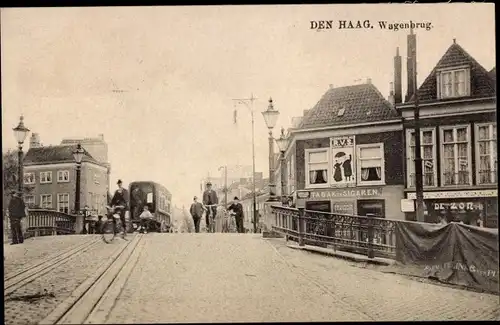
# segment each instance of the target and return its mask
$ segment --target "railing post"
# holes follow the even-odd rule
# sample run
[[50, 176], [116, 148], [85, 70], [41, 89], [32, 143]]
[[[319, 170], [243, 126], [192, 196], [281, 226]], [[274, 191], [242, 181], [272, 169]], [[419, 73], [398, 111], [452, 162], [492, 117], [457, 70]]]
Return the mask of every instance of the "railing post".
[[305, 246], [304, 241], [304, 219], [305, 209], [303, 208], [299, 208], [298, 211], [299, 211], [298, 218], [298, 224], [299, 242], [299, 246]]
[[368, 225], [367, 223], [368, 241], [368, 254], [367, 252], [368, 258], [374, 258], [375, 256], [373, 247], [374, 229], [374, 223], [372, 218], [375, 216], [372, 214], [366, 214]]

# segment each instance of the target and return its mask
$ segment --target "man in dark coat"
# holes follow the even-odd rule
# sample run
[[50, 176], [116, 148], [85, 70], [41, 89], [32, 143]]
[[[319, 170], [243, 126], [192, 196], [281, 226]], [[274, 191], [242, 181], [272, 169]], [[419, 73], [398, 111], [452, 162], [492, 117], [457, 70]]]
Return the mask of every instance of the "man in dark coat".
[[195, 232], [198, 233], [200, 232], [200, 223], [201, 219], [204, 209], [203, 205], [199, 202], [197, 201], [197, 197], [195, 196], [193, 200], [194, 201], [191, 206], [190, 209], [190, 213], [193, 219], [195, 228]]
[[119, 209], [120, 219], [123, 229], [124, 229], [123, 236], [125, 236], [126, 230], [126, 225], [125, 214], [128, 209], [128, 204], [129, 200], [128, 191], [122, 187], [122, 181], [118, 180], [117, 184], [118, 188], [115, 192], [113, 197], [111, 201], [111, 206], [122, 206], [125, 208]]
[[[216, 193], [212, 188], [212, 184], [211, 182], [207, 182], [206, 187], [206, 189], [203, 194], [203, 204], [207, 206], [208, 205], [215, 205], [219, 203], [218, 198]], [[211, 209], [213, 218], [215, 220], [217, 212], [217, 207], [215, 206], [211, 206], [213, 207], [208, 207], [206, 208]], [[206, 225], [207, 229], [209, 229], [210, 221], [209, 215], [209, 211], [207, 211], [206, 214]]]
[[23, 218], [27, 216], [27, 209], [23, 200], [21, 193], [13, 191], [12, 196], [8, 206], [10, 223], [11, 224], [12, 240], [11, 245], [21, 244], [25, 241], [23, 236], [21, 222]]
[[228, 211], [231, 211], [235, 218], [236, 224], [237, 229], [238, 233], [244, 233], [243, 220], [243, 208], [240, 202], [239, 201], [238, 197], [235, 197], [233, 202], [228, 209]]

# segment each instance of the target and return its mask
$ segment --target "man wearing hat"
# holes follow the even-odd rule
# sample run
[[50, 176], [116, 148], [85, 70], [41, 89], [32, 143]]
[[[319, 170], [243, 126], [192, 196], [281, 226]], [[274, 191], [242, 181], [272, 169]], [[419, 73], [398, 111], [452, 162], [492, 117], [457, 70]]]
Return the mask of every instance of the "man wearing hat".
[[[206, 189], [203, 194], [203, 204], [206, 205], [214, 205], [218, 204], [218, 198], [216, 193], [212, 188], [212, 184], [209, 180], [206, 185]], [[212, 210], [212, 214], [214, 219], [215, 220], [217, 212], [217, 207], [215, 206], [211, 206], [213, 207], [207, 207]], [[207, 210], [206, 217], [206, 226], [208, 230], [210, 223], [209, 217], [209, 213]]]
[[234, 214], [238, 233], [244, 233], [243, 218], [243, 208], [237, 196], [235, 196], [233, 202], [228, 209], [228, 211], [232, 211]]
[[122, 187], [122, 181], [119, 179], [117, 183], [118, 187], [118, 188], [115, 192], [110, 203], [111, 206], [124, 206], [124, 208], [119, 210], [120, 214], [120, 220], [124, 229], [123, 237], [124, 235], [125, 237], [126, 230], [126, 226], [125, 213], [128, 209], [128, 204], [129, 200], [128, 191]]
[[197, 197], [196, 196], [193, 198], [193, 202], [190, 208], [190, 213], [193, 219], [195, 228], [195, 232], [198, 233], [200, 232], [200, 222], [203, 212], [205, 208], [204, 207], [201, 203], [197, 201]]
[[23, 200], [21, 193], [13, 191], [12, 196], [10, 200], [8, 208], [11, 227], [12, 237], [12, 241], [11, 245], [20, 244], [24, 243], [24, 239], [22, 231], [21, 222], [22, 218], [27, 217], [27, 209]]

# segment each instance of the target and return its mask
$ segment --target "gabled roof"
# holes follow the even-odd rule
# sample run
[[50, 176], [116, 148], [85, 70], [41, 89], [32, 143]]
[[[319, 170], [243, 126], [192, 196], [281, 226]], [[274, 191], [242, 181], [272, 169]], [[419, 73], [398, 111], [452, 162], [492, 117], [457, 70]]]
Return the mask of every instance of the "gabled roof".
[[[373, 84], [368, 83], [364, 84], [347, 86], [329, 89], [312, 109], [307, 112], [299, 125], [299, 129], [338, 125], [344, 125], [380, 121], [393, 119], [399, 117], [397, 112], [392, 108], [390, 104]], [[343, 108], [343, 112], [339, 113]]]
[[[54, 163], [74, 162], [73, 152], [77, 149], [77, 145], [59, 145], [57, 146], [47, 146], [34, 148], [30, 148], [26, 154], [24, 161], [24, 165], [38, 165]], [[89, 162], [101, 165], [103, 165], [98, 162], [82, 147], [84, 154], [82, 162]]]
[[490, 70], [488, 74], [489, 74], [490, 78], [493, 78], [491, 79], [496, 80], [496, 67], [495, 67], [491, 70]]
[[[424, 102], [435, 101], [437, 100], [437, 70], [445, 68], [450, 68], [456, 66], [470, 66], [471, 94], [470, 98], [477, 98], [494, 97], [496, 83], [489, 72], [462, 48], [461, 46], [454, 42], [448, 49], [438, 62], [434, 68], [421, 85], [419, 89], [419, 100]], [[413, 102], [415, 98], [414, 94], [408, 102]]]

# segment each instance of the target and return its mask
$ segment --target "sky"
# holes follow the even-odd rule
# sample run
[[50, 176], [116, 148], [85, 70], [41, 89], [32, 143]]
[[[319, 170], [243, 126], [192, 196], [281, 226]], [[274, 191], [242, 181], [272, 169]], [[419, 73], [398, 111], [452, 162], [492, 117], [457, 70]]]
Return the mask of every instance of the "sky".
[[[221, 165], [252, 165], [251, 107], [236, 103], [231, 99], [255, 97], [254, 108], [256, 170], [268, 175], [268, 132], [261, 112], [266, 110], [270, 96], [281, 114], [273, 134], [278, 137], [280, 127], [289, 128], [292, 117], [301, 116], [304, 110], [312, 108], [331, 85], [335, 87], [355, 84], [370, 78], [385, 97], [389, 95], [389, 84], [393, 79], [393, 57], [398, 46], [403, 59], [403, 93], [406, 88], [406, 28], [397, 31], [378, 28], [378, 21], [397, 22], [432, 22], [432, 30], [416, 29], [418, 54], [418, 84], [422, 83], [454, 39], [489, 71], [495, 64], [494, 4], [419, 4], [234, 6], [55, 8], [1, 8], [2, 150], [17, 146], [12, 131], [23, 114], [27, 128], [39, 134], [43, 145], [57, 145], [65, 137], [94, 137], [102, 133], [109, 148], [112, 184], [119, 178], [126, 183], [136, 180], [153, 180], [163, 184], [173, 193], [173, 202], [178, 205], [188, 204], [199, 192], [200, 180], [208, 175], [217, 176]], [[371, 20], [374, 29], [338, 30], [338, 20]], [[312, 20], [333, 20], [336, 28], [318, 31], [310, 28]], [[237, 108], [237, 123], [233, 124], [233, 112]]]

